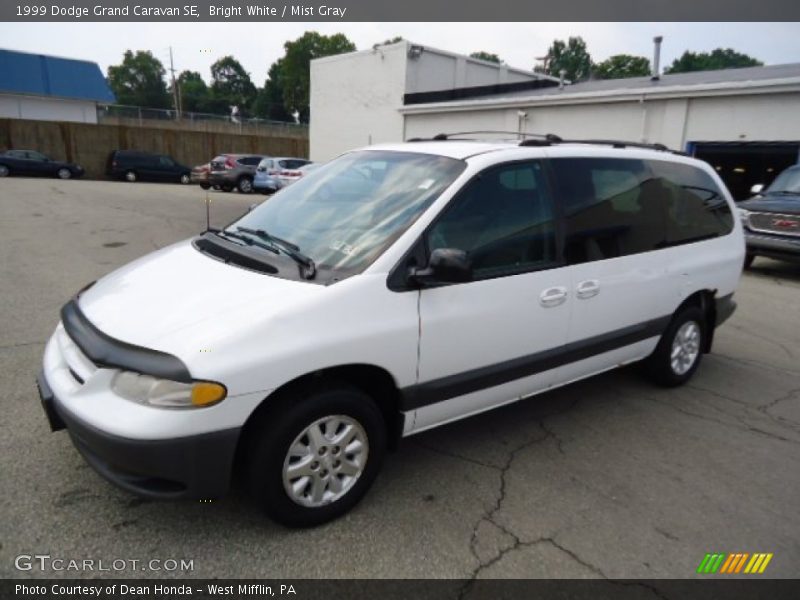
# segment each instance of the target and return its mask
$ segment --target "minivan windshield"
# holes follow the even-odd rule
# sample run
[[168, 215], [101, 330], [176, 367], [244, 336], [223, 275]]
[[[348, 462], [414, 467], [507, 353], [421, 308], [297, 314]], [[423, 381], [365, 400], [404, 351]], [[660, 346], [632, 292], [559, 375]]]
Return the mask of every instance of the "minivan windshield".
[[767, 194], [796, 194], [800, 195], [800, 168], [790, 168], [783, 171], [773, 182], [766, 191]]
[[262, 231], [289, 242], [315, 263], [318, 269], [341, 271], [344, 276], [363, 270], [406, 230], [420, 215], [458, 176], [467, 165], [462, 161], [446, 157], [407, 152], [369, 150], [348, 153], [299, 179], [297, 183], [285, 188], [255, 209], [227, 227], [225, 231], [235, 233], [239, 227]]

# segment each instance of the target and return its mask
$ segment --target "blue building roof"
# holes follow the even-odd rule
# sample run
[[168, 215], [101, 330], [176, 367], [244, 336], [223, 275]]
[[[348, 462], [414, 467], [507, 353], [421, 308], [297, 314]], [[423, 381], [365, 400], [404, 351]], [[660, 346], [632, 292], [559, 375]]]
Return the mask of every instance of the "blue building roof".
[[26, 53], [0, 49], [0, 92], [89, 100], [110, 103], [115, 102], [115, 98], [98, 65], [94, 62]]

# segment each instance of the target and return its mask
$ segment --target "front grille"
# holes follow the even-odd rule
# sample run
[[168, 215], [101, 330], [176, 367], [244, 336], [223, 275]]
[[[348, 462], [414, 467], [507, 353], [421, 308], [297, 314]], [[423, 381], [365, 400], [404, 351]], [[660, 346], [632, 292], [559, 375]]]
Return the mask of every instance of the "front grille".
[[57, 335], [59, 351], [69, 370], [76, 382], [82, 385], [99, 369], [80, 349], [69, 336], [63, 328], [60, 328]]
[[792, 236], [800, 236], [800, 215], [786, 215], [774, 213], [750, 213], [748, 220], [749, 226], [751, 230], [758, 232], [778, 234]]

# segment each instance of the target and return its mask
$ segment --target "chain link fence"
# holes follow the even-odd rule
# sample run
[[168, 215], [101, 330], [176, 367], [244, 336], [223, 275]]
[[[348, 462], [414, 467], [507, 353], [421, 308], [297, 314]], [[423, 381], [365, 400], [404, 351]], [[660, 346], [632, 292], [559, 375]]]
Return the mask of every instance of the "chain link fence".
[[160, 109], [121, 105], [105, 105], [99, 104], [97, 108], [97, 122], [103, 124], [114, 124], [148, 126], [166, 126], [172, 128], [185, 128], [202, 131], [227, 131], [251, 134], [274, 134], [279, 132], [294, 136], [308, 137], [308, 124], [289, 122], [206, 113], [186, 112], [177, 113], [177, 111], [169, 109]]

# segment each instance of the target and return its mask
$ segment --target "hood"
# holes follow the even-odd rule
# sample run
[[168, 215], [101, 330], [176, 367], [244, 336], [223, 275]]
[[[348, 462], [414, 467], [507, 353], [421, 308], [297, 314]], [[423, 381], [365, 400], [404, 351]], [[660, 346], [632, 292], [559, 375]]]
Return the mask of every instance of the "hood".
[[785, 214], [800, 214], [800, 194], [796, 195], [790, 195], [776, 196], [764, 195], [755, 197], [737, 204], [738, 207], [749, 211], [760, 212], [771, 212]]
[[310, 298], [319, 296], [327, 288], [312, 283], [293, 281], [247, 270], [220, 262], [199, 252], [186, 240], [143, 257], [100, 279], [79, 297], [79, 304], [86, 317], [98, 328], [109, 336], [133, 344], [169, 352], [174, 352], [201, 339], [207, 341], [241, 333], [235, 330], [269, 319], [288, 307], [295, 307]]

